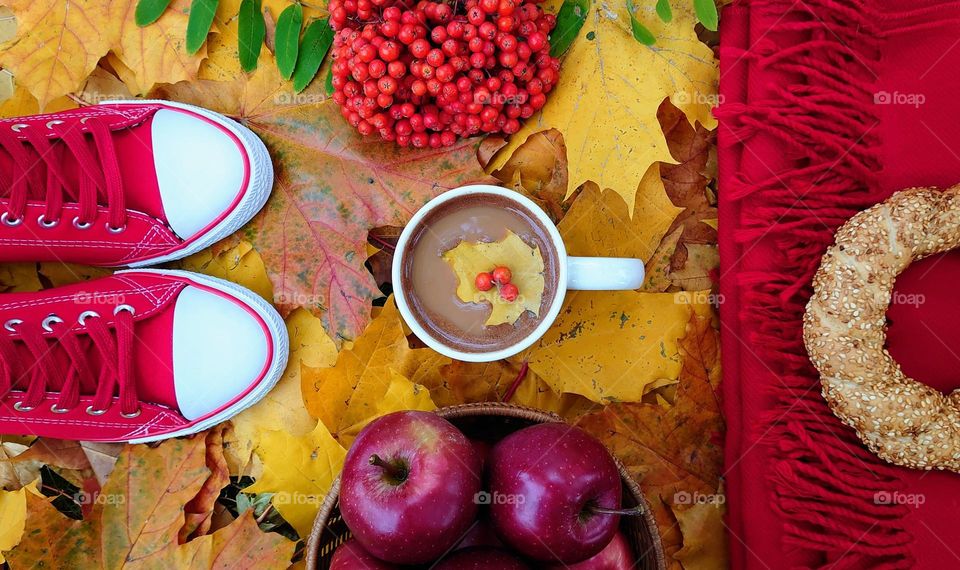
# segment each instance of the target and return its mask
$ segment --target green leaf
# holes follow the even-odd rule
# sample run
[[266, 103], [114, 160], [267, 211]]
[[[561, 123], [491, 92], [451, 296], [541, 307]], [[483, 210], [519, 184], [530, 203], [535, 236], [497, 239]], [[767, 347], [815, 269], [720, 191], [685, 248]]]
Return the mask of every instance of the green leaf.
[[316, 75], [325, 56], [333, 43], [334, 33], [328, 22], [328, 19], [314, 20], [307, 28], [304, 34], [300, 50], [300, 56], [297, 61], [293, 76], [293, 87], [296, 92], [300, 92], [310, 84]]
[[300, 35], [303, 17], [302, 6], [298, 3], [294, 3], [284, 9], [277, 20], [275, 36], [275, 53], [277, 66], [283, 79], [289, 80], [293, 73], [298, 55]]
[[327, 96], [331, 96], [334, 91], [333, 80], [332, 67], [328, 73], [326, 78], [325, 85], [325, 91]]
[[658, 0], [655, 9], [657, 14], [662, 21], [668, 23], [672, 20], [673, 16], [671, 6], [669, 0]]
[[705, 28], [712, 31], [717, 31], [719, 18], [716, 6], [713, 0], [693, 0], [695, 12], [698, 18]]
[[143, 27], [153, 23], [160, 18], [170, 3], [170, 0], [139, 0], [135, 12], [135, 21], [138, 26]]
[[565, 0], [557, 14], [556, 25], [550, 36], [551, 49], [549, 54], [553, 57], [558, 57], [567, 51], [584, 24], [589, 10], [589, 0]]
[[256, 69], [265, 34], [265, 24], [259, 0], [242, 0], [238, 17], [238, 53], [241, 66], [244, 71], [250, 72]]
[[633, 0], [626, 0], [626, 4], [630, 17], [633, 36], [636, 40], [645, 45], [652, 45], [656, 42], [654, 35], [636, 18], [635, 11], [635, 6]]
[[203, 45], [209, 33], [218, 6], [219, 0], [192, 0], [186, 33], [186, 48], [189, 54], [195, 54]]

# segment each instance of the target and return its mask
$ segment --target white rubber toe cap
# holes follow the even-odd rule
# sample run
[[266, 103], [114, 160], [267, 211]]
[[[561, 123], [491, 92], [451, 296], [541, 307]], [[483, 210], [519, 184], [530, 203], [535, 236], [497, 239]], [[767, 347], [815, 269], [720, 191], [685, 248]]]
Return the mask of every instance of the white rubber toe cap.
[[189, 420], [197, 419], [218, 410], [248, 391], [262, 376], [270, 357], [272, 340], [257, 318], [243, 306], [230, 298], [189, 285], [179, 295], [175, 305], [173, 339], [173, 363], [175, 392], [182, 415]]
[[243, 150], [224, 128], [184, 111], [162, 108], [154, 116], [152, 127], [153, 154], [163, 208], [170, 228], [183, 240], [191, 239], [227, 212], [244, 190], [245, 158]]

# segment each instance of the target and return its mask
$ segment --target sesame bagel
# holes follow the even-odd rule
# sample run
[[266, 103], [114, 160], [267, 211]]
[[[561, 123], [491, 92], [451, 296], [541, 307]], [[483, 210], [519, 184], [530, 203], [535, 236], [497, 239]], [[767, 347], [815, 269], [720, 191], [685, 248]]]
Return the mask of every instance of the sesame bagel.
[[803, 339], [810, 358], [821, 375], [822, 393], [835, 415], [855, 430], [864, 444], [881, 458], [895, 464], [913, 468], [960, 471], [960, 389], [948, 396], [905, 375], [886, 349], [886, 317], [896, 277], [915, 260], [960, 247], [960, 185], [943, 191], [929, 188], [907, 189], [852, 217], [836, 233], [835, 244], [828, 249], [813, 280], [814, 291], [804, 314]]

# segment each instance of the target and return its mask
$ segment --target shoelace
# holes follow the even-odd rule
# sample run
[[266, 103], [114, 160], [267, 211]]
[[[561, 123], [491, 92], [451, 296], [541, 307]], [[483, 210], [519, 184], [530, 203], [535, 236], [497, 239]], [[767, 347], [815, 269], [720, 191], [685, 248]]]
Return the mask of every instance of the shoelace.
[[[51, 141], [39, 125], [22, 123], [0, 127], [0, 151], [9, 156], [12, 167], [0, 180], [0, 207], [6, 201], [6, 211], [0, 212], [0, 222], [10, 227], [19, 226], [23, 221], [28, 200], [45, 200], [46, 211], [37, 220], [42, 227], [51, 228], [60, 225], [63, 205], [67, 202], [78, 203], [80, 213], [71, 221], [79, 230], [91, 227], [98, 213], [98, 205], [107, 206], [109, 215], [108, 229], [115, 234], [125, 230], [126, 212], [119, 163], [114, 145], [113, 134], [105, 123], [93, 116], [76, 121], [49, 120], [45, 127], [54, 131], [59, 142]], [[69, 181], [64, 168], [64, 153], [69, 153], [77, 164], [77, 182]], [[25, 135], [27, 140], [22, 141], [17, 137], [18, 133]], [[88, 133], [81, 132], [81, 124], [86, 125]]]
[[[125, 417], [136, 417], [140, 412], [133, 372], [134, 314], [133, 307], [121, 304], [115, 311], [115, 323], [113, 327], [108, 326], [100, 315], [93, 311], [84, 312], [79, 319], [85, 330], [70, 325], [55, 315], [50, 315], [40, 323], [27, 322], [17, 319], [8, 320], [0, 331], [0, 395], [4, 396], [14, 389], [26, 388], [24, 397], [13, 406], [20, 412], [28, 412], [40, 406], [49, 392], [59, 392], [59, 397], [50, 409], [55, 413], [64, 413], [73, 409], [79, 404], [81, 395], [94, 395], [93, 402], [85, 409], [89, 415], [101, 415], [111, 407], [114, 394], [118, 392], [121, 412]], [[44, 332], [59, 332], [55, 337], [44, 336]]]

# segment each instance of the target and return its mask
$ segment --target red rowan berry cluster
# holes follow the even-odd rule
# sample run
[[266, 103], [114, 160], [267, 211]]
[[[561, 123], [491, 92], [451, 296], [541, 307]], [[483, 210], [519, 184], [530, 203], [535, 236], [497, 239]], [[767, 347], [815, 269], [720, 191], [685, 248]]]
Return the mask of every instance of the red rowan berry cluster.
[[559, 60], [550, 56], [548, 37], [556, 22], [555, 15], [544, 13], [535, 0], [470, 0], [451, 4], [422, 0], [410, 7], [407, 0], [329, 0], [330, 24], [336, 32], [333, 51], [333, 99], [340, 105], [343, 117], [363, 135], [379, 134], [382, 139], [404, 146], [437, 148], [454, 144], [459, 136], [467, 137], [481, 133], [517, 133], [521, 122], [545, 105], [546, 95], [559, 80]]

